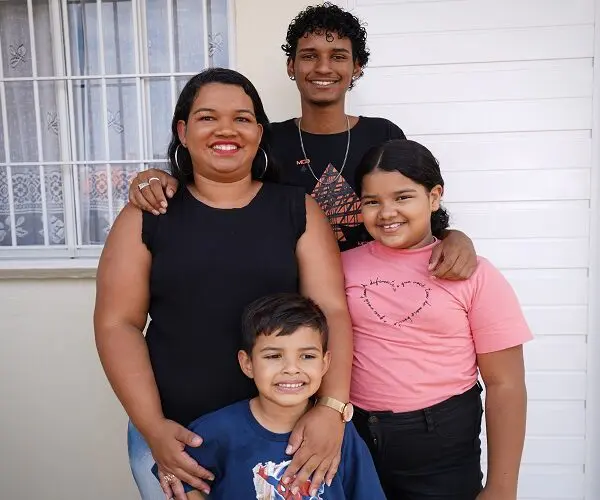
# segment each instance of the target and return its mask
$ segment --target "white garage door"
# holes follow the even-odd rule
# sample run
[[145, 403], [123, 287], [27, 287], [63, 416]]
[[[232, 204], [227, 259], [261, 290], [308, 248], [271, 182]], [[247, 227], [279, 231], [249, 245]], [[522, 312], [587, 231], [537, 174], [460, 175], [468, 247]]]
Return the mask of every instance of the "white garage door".
[[[594, 31], [594, 0], [350, 0], [345, 4], [367, 23], [372, 59], [364, 78], [351, 94], [350, 111], [356, 114], [386, 116], [402, 127], [408, 136], [429, 146], [439, 159], [447, 181], [446, 198], [455, 225], [473, 237], [479, 253], [486, 256], [502, 269], [515, 288], [537, 339], [525, 348], [530, 399], [527, 437], [519, 493], [519, 499], [583, 499], [585, 494], [586, 430], [586, 407], [588, 316], [588, 270], [590, 262], [590, 198]], [[600, 500], [598, 491], [587, 499]]]

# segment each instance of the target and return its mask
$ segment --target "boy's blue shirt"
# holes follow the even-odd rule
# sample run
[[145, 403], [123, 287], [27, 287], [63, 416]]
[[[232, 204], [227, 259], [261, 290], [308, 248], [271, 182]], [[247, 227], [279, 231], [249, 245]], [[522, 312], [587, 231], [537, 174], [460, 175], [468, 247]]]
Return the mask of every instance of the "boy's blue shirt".
[[[315, 497], [310, 496], [310, 482], [302, 486], [298, 495], [292, 495], [279, 481], [292, 458], [285, 451], [290, 434], [279, 434], [271, 432], [260, 425], [251, 413], [248, 399], [201, 417], [190, 424], [189, 429], [203, 438], [203, 444], [196, 448], [186, 447], [186, 452], [200, 464], [215, 475], [209, 498], [213, 500], [227, 499], [294, 500], [365, 500], [386, 500], [383, 492], [369, 450], [351, 422], [345, 426], [340, 465], [331, 486], [323, 485]], [[193, 489], [186, 484], [186, 491]]]

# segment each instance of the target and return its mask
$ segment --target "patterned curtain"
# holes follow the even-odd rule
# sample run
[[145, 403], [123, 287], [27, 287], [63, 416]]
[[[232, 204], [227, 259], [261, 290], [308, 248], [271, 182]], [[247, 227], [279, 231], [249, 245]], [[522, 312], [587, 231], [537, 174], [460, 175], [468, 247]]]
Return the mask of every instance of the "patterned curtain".
[[[44, 168], [43, 177], [38, 166], [13, 166], [11, 178], [14, 201], [15, 231], [18, 244], [44, 244], [43, 200], [45, 199], [49, 244], [64, 244], [64, 211], [62, 167], [50, 166]], [[7, 154], [4, 150], [4, 134], [8, 134], [10, 159], [12, 163], [27, 162], [37, 162], [39, 158], [35, 109], [34, 88], [31, 81], [5, 82], [8, 130], [4, 131], [0, 122], [0, 161], [5, 162]], [[0, 39], [2, 46], [3, 73], [5, 77], [32, 77], [31, 47], [29, 33], [27, 3], [14, 0], [0, 3]], [[42, 82], [39, 87], [42, 154], [45, 161], [60, 161], [60, 154], [56, 110], [56, 94], [53, 82]], [[48, 7], [44, 8], [40, 1], [34, 1], [35, 26], [41, 28], [36, 34], [37, 70], [39, 75], [54, 75], [54, 63], [51, 50], [52, 45]], [[0, 245], [11, 245], [11, 227], [7, 168], [0, 168]]]
[[[138, 3], [144, 6], [147, 45], [136, 54], [133, 25], [134, 15], [131, 0], [102, 0], [102, 33], [98, 33], [98, 8], [95, 0], [69, 0], [67, 10], [69, 47], [72, 75], [81, 79], [38, 82], [40, 127], [36, 125], [36, 102], [33, 81], [5, 81], [8, 130], [4, 130], [0, 119], [0, 164], [7, 161], [4, 134], [8, 135], [11, 168], [0, 166], [0, 246], [12, 246], [12, 230], [9, 200], [9, 181], [12, 188], [16, 240], [18, 246], [44, 245], [46, 228], [49, 245], [65, 245], [65, 189], [62, 165], [44, 165], [41, 176], [39, 163], [73, 160], [83, 162], [72, 167], [74, 172], [79, 242], [84, 245], [102, 244], [115, 217], [126, 202], [129, 183], [139, 168], [148, 166], [147, 161], [164, 159], [170, 134], [170, 122], [173, 110], [171, 80], [165, 73], [196, 73], [204, 68], [204, 49], [199, 30], [203, 25], [201, 0], [173, 0], [173, 40], [171, 57], [166, 12], [167, 0], [148, 0]], [[32, 78], [33, 72], [27, 3], [21, 0], [2, 0], [0, 4], [0, 40], [2, 51], [4, 78]], [[57, 0], [34, 0], [35, 55], [38, 76], [61, 75], [62, 58], [57, 60], [64, 46], [63, 34], [51, 28], [50, 6]], [[215, 0], [209, 3], [209, 60], [211, 66], [228, 66], [226, 1]], [[145, 102], [139, 110], [136, 80], [132, 75], [141, 72], [150, 76], [143, 76]], [[179, 92], [189, 77], [178, 75], [175, 79], [175, 95]], [[67, 108], [58, 101], [60, 95], [73, 97]], [[104, 96], [101, 79], [95, 76], [107, 75]], [[144, 119], [141, 129], [138, 120], [139, 112]], [[33, 167], [18, 164], [23, 162], [34, 163]], [[70, 109], [70, 114], [63, 116], [63, 109]], [[70, 84], [70, 94], [65, 93]]]

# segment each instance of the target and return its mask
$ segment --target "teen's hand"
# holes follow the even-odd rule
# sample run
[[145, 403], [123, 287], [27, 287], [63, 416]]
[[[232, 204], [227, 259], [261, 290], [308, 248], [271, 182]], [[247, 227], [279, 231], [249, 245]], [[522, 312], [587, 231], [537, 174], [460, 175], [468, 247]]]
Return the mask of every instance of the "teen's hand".
[[[213, 474], [202, 467], [184, 451], [185, 446], [198, 447], [203, 443], [201, 438], [176, 422], [165, 419], [159, 425], [154, 427], [151, 435], [145, 437], [154, 459], [159, 467], [159, 475], [161, 487], [167, 496], [170, 492], [175, 494], [175, 500], [186, 500], [186, 496], [181, 485], [180, 481], [184, 481], [198, 490], [206, 493], [210, 493], [210, 487], [202, 480], [214, 480]], [[168, 489], [164, 478], [166, 474], [173, 474], [178, 481], [172, 480], [168, 482]]]
[[[140, 209], [154, 214], [165, 213], [168, 205], [166, 197], [171, 198], [178, 189], [178, 182], [174, 177], [161, 170], [152, 168], [141, 172], [139, 172], [130, 184], [129, 193], [129, 201], [135, 206]], [[149, 185], [139, 190], [139, 185], [147, 182]]]
[[450, 280], [464, 280], [469, 278], [473, 273], [477, 266], [477, 256], [471, 239], [462, 232], [450, 229], [444, 239], [437, 245], [433, 249], [428, 269], [434, 277]]
[[295, 494], [299, 491], [300, 485], [304, 484], [311, 477], [310, 495], [314, 496], [324, 481], [330, 486], [340, 462], [342, 444], [344, 432], [344, 425], [338, 412], [322, 405], [317, 405], [303, 416], [297, 423], [290, 437], [286, 453], [294, 456], [282, 479], [283, 484], [290, 484], [291, 493]]

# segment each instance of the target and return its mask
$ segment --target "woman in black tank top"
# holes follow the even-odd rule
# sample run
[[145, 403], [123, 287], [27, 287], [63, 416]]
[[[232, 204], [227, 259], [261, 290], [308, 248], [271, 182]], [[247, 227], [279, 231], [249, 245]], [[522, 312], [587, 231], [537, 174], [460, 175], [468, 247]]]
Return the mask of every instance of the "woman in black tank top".
[[[231, 70], [209, 69], [192, 78], [182, 91], [175, 108], [169, 156], [173, 173], [183, 187], [170, 202], [168, 214], [156, 216], [127, 205], [118, 216], [109, 234], [98, 268], [96, 308], [94, 317], [97, 348], [108, 379], [131, 420], [129, 449], [132, 469], [143, 499], [165, 498], [150, 468], [155, 459], [162, 474], [172, 474], [200, 490], [208, 488], [202, 480], [210, 476], [183, 451], [184, 445], [198, 446], [199, 439], [184, 428], [194, 418], [254, 395], [254, 385], [244, 377], [237, 363], [241, 311], [252, 300], [275, 292], [301, 292], [316, 301], [325, 312], [331, 332], [330, 345], [333, 362], [319, 394], [348, 402], [352, 345], [339, 252], [329, 224], [317, 204], [299, 188], [272, 183], [277, 174], [270, 157], [268, 120], [256, 90], [246, 78]], [[312, 482], [319, 481], [334, 463], [341, 446], [343, 427], [340, 417], [327, 408], [315, 407], [299, 423], [292, 438], [303, 443], [288, 471], [301, 470], [300, 481], [320, 467]], [[179, 481], [161, 485], [178, 498], [185, 498]], [[151, 183], [139, 189], [160, 189], [160, 183]], [[150, 320], [145, 339], [143, 333], [149, 314]]]

